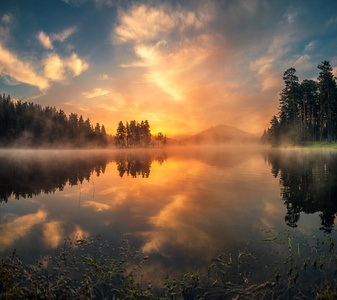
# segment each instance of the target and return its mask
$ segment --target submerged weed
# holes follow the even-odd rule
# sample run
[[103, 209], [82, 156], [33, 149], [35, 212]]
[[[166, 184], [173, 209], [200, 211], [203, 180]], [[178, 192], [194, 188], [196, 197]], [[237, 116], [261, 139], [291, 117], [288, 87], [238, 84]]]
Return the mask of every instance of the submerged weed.
[[286, 258], [283, 265], [282, 261], [269, 263], [254, 256], [249, 250], [238, 251], [236, 255], [223, 253], [209, 263], [204, 275], [201, 271], [194, 270], [188, 271], [173, 279], [168, 275], [162, 284], [154, 284], [150, 281], [144, 282], [143, 270], [149, 258], [131, 247], [127, 239], [122, 239], [119, 247], [111, 248], [99, 235], [93, 238], [81, 239], [74, 242], [66, 238], [58, 254], [52, 257], [43, 257], [34, 265], [23, 265], [15, 251], [8, 257], [0, 260], [0, 299], [74, 299], [187, 299], [260, 299], [283, 298], [303, 298], [334, 299], [337, 295], [335, 277], [337, 266], [337, 255], [332, 252], [331, 245], [333, 241], [331, 238], [326, 242], [319, 241], [320, 248], [317, 247], [317, 237], [310, 238], [302, 243], [297, 243], [297, 247], [292, 247], [293, 238], [289, 235], [282, 236], [277, 233], [277, 241], [266, 240], [276, 243], [277, 255], [282, 254]]

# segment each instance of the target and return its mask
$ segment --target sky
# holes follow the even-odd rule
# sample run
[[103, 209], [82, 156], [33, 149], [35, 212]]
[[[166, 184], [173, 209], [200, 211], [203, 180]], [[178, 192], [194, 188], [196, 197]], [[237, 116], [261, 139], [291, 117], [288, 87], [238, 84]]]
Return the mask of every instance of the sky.
[[10, 94], [12, 98], [64, 110], [67, 114], [74, 113], [90, 119], [92, 124], [104, 124], [108, 133], [115, 135], [118, 121], [148, 120], [153, 134], [161, 131], [172, 137], [181, 134], [192, 134], [220, 124], [230, 125], [259, 136], [270, 125], [269, 121], [277, 112], [280, 92], [284, 86], [282, 75], [288, 68], [294, 67], [300, 80], [317, 78], [319, 71], [316, 67], [324, 60], [329, 60], [337, 76], [337, 0], [318, 1], [308, 0], [226, 0], [210, 1], [192, 0], [172, 1], [82, 0], [1, 0], [0, 5], [0, 93]]

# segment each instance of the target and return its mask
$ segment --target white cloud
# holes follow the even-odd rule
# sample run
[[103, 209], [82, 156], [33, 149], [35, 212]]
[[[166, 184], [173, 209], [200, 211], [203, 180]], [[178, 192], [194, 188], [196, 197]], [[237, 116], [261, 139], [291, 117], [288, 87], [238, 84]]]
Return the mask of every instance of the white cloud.
[[83, 72], [88, 69], [88, 63], [78, 57], [76, 53], [74, 53], [69, 57], [63, 60], [55, 53], [50, 53], [44, 61], [44, 67], [45, 76], [50, 79], [54, 81], [62, 81], [66, 79], [69, 75], [73, 77], [78, 76]]
[[275, 72], [273, 72], [272, 68], [272, 64], [264, 64], [264, 65], [260, 67], [258, 72], [257, 77], [260, 82], [262, 86], [262, 87], [261, 91], [265, 91], [278, 87], [280, 84], [281, 79], [276, 76]]
[[83, 72], [88, 69], [89, 66], [88, 63], [78, 57], [76, 53], [73, 53], [66, 61], [66, 66], [72, 71], [73, 75], [73, 76], [77, 76], [81, 74]]
[[191, 39], [181, 41], [171, 46], [169, 50], [161, 46], [164, 44], [160, 42], [153, 46], [147, 46], [143, 44], [135, 47], [135, 53], [140, 59], [144, 67], [147, 67], [147, 71], [144, 78], [149, 82], [151, 82], [155, 84], [166, 93], [171, 96], [173, 100], [179, 101], [182, 100], [187, 89], [192, 85], [196, 84], [203, 75], [198, 72], [193, 72], [191, 71], [199, 65], [203, 64], [215, 49], [213, 37], [209, 35], [201, 35]]
[[[288, 68], [282, 65], [290, 62], [288, 61], [285, 62], [282, 58], [289, 50], [289, 45], [291, 38], [287, 35], [279, 35], [274, 37], [270, 44], [268, 48], [267, 53], [261, 56], [254, 61], [250, 62], [249, 66], [252, 71], [256, 72], [255, 76], [261, 87], [261, 91], [266, 91], [276, 89], [280, 87], [282, 79], [279, 75], [279, 68]], [[294, 61], [291, 62], [294, 63]]]
[[302, 70], [308, 70], [312, 69], [313, 65], [311, 62], [311, 57], [307, 54], [305, 54], [299, 57], [292, 63], [293, 67], [298, 68], [300, 68]]
[[50, 36], [48, 36], [42, 31], [41, 30], [38, 36], [39, 41], [40, 41], [44, 48], [49, 49], [53, 49], [53, 46], [51, 41], [49, 37]]
[[[187, 74], [199, 65], [205, 63], [208, 57], [214, 53], [215, 43], [215, 37], [211, 34], [205, 34], [204, 30], [211, 19], [210, 7], [206, 5], [196, 11], [178, 10], [174, 10], [168, 6], [152, 7], [144, 5], [134, 6], [127, 11], [123, 11], [119, 16], [120, 23], [115, 29], [113, 37], [121, 43], [125, 43], [130, 42], [134, 44], [134, 53], [141, 60], [128, 64], [122, 64], [121, 67], [142, 67], [146, 68], [143, 78], [148, 82], [153, 83], [159, 88], [167, 94], [171, 96], [172, 100], [182, 100], [188, 86], [196, 84], [203, 75], [197, 72]], [[181, 33], [181, 38], [176, 40], [171, 37], [176, 32]]]
[[109, 94], [109, 91], [101, 89], [102, 88], [94, 88], [92, 92], [86, 92], [80, 93], [86, 98], [92, 98], [105, 95]]
[[59, 33], [58, 34], [54, 33], [51, 35], [52, 41], [58, 41], [63, 42], [71, 35], [76, 32], [77, 32], [77, 30], [76, 26], [74, 26], [69, 28], [68, 28], [63, 31]]
[[77, 31], [76, 25], [72, 27], [68, 28], [63, 31], [59, 33], [52, 33], [51, 36], [49, 36], [41, 30], [39, 34], [38, 33], [38, 38], [44, 48], [49, 49], [53, 49], [53, 42], [56, 41], [64, 42], [69, 36]]
[[311, 51], [315, 49], [317, 42], [315, 39], [314, 41], [310, 41], [305, 47], [305, 52]]
[[197, 12], [187, 11], [174, 11], [168, 7], [164, 6], [157, 8], [144, 5], [138, 5], [140, 6], [135, 6], [130, 10], [121, 12], [119, 15], [119, 24], [115, 29], [112, 38], [122, 43], [131, 41], [140, 42], [150, 41], [156, 39], [161, 35], [169, 33], [175, 28], [179, 28], [180, 31], [189, 27], [199, 29], [203, 27], [210, 21], [211, 17], [206, 6]]
[[36, 86], [41, 90], [46, 90], [49, 86], [48, 80], [36, 74], [32, 66], [28, 63], [23, 62], [17, 58], [14, 54], [7, 50], [2, 47], [0, 42], [0, 72], [15, 79], [17, 81], [31, 85]]
[[50, 79], [54, 81], [61, 81], [65, 79], [65, 65], [64, 63], [57, 54], [53, 53], [50, 53], [44, 62], [45, 68], [44, 67], [45, 76]]

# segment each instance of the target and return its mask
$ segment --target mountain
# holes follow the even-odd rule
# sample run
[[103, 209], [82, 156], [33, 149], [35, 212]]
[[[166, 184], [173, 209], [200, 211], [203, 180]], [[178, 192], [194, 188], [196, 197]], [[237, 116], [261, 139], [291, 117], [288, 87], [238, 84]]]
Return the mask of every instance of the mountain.
[[254, 143], [258, 142], [258, 138], [251, 134], [234, 127], [226, 125], [217, 125], [219, 126], [212, 127], [192, 136], [184, 140], [188, 144], [217, 144], [238, 143], [242, 143], [247, 142]]

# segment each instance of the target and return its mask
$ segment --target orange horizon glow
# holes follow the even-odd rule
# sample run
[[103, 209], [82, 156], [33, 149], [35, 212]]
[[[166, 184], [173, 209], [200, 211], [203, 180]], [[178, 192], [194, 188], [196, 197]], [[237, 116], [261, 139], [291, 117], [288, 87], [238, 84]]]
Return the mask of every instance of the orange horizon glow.
[[[294, 9], [292, 13], [284, 7], [284, 14], [275, 14], [282, 6], [261, 7], [257, 1], [229, 1], [226, 5], [216, 1], [174, 4], [169, 1], [114, 4], [107, 0], [95, 1], [86, 7], [84, 1], [80, 1], [72, 8], [73, 0], [68, 0], [58, 4], [61, 12], [72, 14], [67, 26], [51, 20], [51, 24], [25, 24], [31, 27], [27, 36], [21, 36], [22, 47], [16, 48], [8, 41], [18, 38], [11, 33], [19, 24], [17, 15], [8, 7], [0, 17], [0, 82], [6, 94], [11, 94], [14, 98], [64, 110], [68, 115], [72, 112], [90, 119], [92, 124], [100, 123], [105, 126], [107, 133], [114, 135], [119, 121], [148, 120], [153, 134], [160, 132], [172, 136], [197, 133], [220, 124], [232, 126], [252, 134], [261, 135], [278, 109], [279, 94], [284, 86], [282, 75], [289, 67], [294, 67], [301, 72], [300, 79], [317, 78], [317, 66], [322, 59], [329, 59], [315, 52], [319, 41], [316, 35], [307, 33], [307, 22], [311, 22], [310, 13]], [[80, 8], [87, 9], [91, 5], [91, 13], [98, 13], [101, 23], [91, 24], [90, 33], [87, 32]], [[334, 18], [327, 20], [324, 16], [326, 30], [330, 35], [336, 22]], [[331, 61], [336, 73], [337, 59], [332, 55]], [[270, 16], [273, 12], [278, 22], [270, 22]], [[300, 30], [306, 33], [302, 39], [298, 39]], [[39, 12], [34, 9], [34, 14], [39, 18]]]

